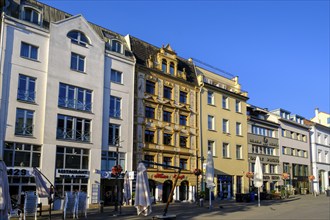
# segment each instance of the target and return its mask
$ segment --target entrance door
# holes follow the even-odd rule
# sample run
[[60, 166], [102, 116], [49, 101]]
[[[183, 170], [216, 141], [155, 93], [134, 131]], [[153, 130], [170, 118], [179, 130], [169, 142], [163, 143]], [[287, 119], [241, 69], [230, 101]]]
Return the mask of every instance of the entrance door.
[[[164, 182], [163, 185], [163, 191], [162, 200], [165, 204], [168, 200], [168, 196], [169, 198], [170, 194], [173, 184], [171, 180], [168, 180]], [[173, 197], [172, 195], [171, 201], [172, 203]]]
[[189, 196], [188, 195], [188, 189], [189, 185], [188, 181], [182, 181], [180, 186], [179, 189], [179, 200], [181, 201], [188, 200]]

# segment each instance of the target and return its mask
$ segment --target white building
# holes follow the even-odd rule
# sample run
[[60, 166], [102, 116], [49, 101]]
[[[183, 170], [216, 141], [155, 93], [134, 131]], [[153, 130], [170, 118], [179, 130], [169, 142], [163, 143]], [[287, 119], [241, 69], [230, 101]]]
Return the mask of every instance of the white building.
[[[305, 123], [309, 125], [311, 129], [310, 131], [311, 135], [311, 148], [312, 170], [312, 174], [315, 178], [313, 182], [313, 189], [315, 193], [323, 193], [330, 188], [329, 178], [330, 176], [330, 127], [320, 123], [308, 121], [306, 119]], [[315, 116], [312, 120], [318, 117], [318, 109], [315, 110]], [[328, 116], [329, 118], [329, 113]]]
[[104, 199], [106, 192], [110, 191], [112, 199], [108, 198], [107, 202], [112, 203], [115, 197], [114, 181], [109, 172], [116, 162], [118, 150], [118, 163], [122, 166], [124, 171], [132, 171], [134, 79], [135, 60], [123, 36], [88, 22], [80, 15], [73, 16], [38, 2], [27, 0], [10, 0], [1, 2], [3, 9], [1, 20], [0, 81], [0, 159], [5, 161], [9, 172], [10, 194], [18, 199], [18, 203], [23, 203], [21, 195], [24, 191], [36, 189], [31, 172], [33, 167], [38, 167], [42, 172], [55, 186], [57, 195], [63, 196], [65, 191], [83, 190], [88, 192], [89, 204], [98, 203], [100, 198]]
[[298, 115], [292, 114], [290, 112], [283, 109], [277, 109], [270, 112], [269, 119], [279, 124], [279, 136], [280, 162], [279, 173], [285, 173], [289, 174], [289, 178], [281, 183], [287, 186], [292, 192], [304, 194], [310, 191], [311, 186], [308, 178], [311, 172], [310, 165], [310, 146], [309, 127], [304, 124], [304, 118]]

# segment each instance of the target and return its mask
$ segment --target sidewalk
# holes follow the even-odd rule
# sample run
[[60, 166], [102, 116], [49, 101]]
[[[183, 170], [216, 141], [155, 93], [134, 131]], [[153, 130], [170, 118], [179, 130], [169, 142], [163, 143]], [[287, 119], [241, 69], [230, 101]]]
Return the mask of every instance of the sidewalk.
[[[200, 207], [195, 203], [184, 202], [178, 203], [172, 203], [169, 205], [167, 215], [176, 215], [176, 219], [282, 219], [324, 219], [328, 220], [330, 215], [330, 198], [323, 195], [315, 197], [311, 195], [298, 195], [282, 200], [261, 200], [261, 205], [259, 208], [257, 201], [246, 203], [233, 200], [218, 200], [212, 201], [213, 209], [209, 211], [208, 207], [209, 201], [204, 201], [204, 207]], [[104, 212], [100, 214], [98, 209], [88, 209], [87, 219], [103, 220], [106, 219], [129, 219], [133, 220], [138, 219], [150, 219], [157, 215], [163, 215], [163, 211], [165, 207], [166, 203], [159, 203], [152, 205], [152, 214], [146, 217], [142, 216], [137, 216], [137, 212], [135, 206], [123, 206], [121, 210], [121, 214], [113, 212], [114, 207], [104, 207]], [[52, 219], [57, 220], [62, 219], [62, 211], [52, 211]], [[42, 217], [38, 217], [38, 220], [48, 219], [48, 212], [44, 211]], [[84, 219], [82, 216], [80, 219]], [[73, 219], [69, 217], [68, 219]]]

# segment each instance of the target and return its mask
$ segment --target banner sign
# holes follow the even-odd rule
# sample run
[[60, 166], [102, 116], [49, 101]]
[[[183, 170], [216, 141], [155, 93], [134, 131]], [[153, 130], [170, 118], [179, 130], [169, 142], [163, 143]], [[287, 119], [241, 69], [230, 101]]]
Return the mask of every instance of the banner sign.
[[89, 178], [89, 170], [85, 170], [71, 169], [56, 169], [56, 177], [63, 178]]

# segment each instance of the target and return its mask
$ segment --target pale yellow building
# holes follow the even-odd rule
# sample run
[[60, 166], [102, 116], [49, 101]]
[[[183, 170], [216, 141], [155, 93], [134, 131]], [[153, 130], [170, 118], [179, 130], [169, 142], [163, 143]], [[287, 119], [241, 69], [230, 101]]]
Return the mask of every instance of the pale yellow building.
[[311, 121], [321, 124], [325, 126], [330, 127], [330, 114], [327, 114], [329, 113], [319, 111], [319, 110], [317, 107], [315, 110], [315, 117], [312, 118]]
[[200, 107], [201, 123], [200, 127], [201, 133], [201, 154], [204, 158], [200, 160], [205, 164], [208, 150], [212, 150], [215, 170], [215, 181], [216, 185], [215, 192], [215, 196], [220, 196], [220, 198], [225, 199], [234, 197], [236, 193], [248, 193], [248, 178], [245, 176], [248, 171], [248, 157], [247, 126], [246, 103], [248, 99], [247, 92], [242, 91], [237, 76], [230, 79], [207, 70], [200, 67], [196, 66], [197, 77], [200, 85]]
[[[197, 154], [199, 133], [197, 125], [197, 121], [198, 117], [196, 100], [198, 92], [197, 80], [192, 63], [177, 56], [176, 52], [169, 45], [158, 48], [134, 37], [130, 37], [131, 48], [137, 60], [136, 71], [135, 108], [134, 165], [141, 160], [172, 166], [180, 167], [182, 170], [174, 190], [173, 200], [188, 201], [194, 201], [196, 193], [196, 183], [197, 179], [193, 172], [197, 165]], [[160, 166], [149, 165], [147, 170], [149, 181], [150, 191], [155, 200], [161, 202], [167, 202], [172, 188], [174, 184], [177, 170], [170, 169]]]

